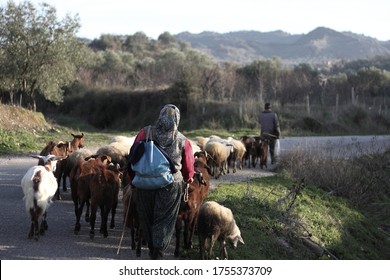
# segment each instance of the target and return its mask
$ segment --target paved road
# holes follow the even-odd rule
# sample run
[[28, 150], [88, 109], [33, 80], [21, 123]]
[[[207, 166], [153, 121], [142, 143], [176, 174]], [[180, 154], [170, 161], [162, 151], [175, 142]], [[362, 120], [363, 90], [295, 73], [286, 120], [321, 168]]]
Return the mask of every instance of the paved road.
[[[25, 211], [24, 204], [22, 200], [23, 194], [20, 184], [21, 179], [29, 168], [37, 163], [36, 159], [25, 157], [0, 157], [0, 213], [2, 220], [0, 230], [0, 259], [14, 260], [49, 259], [72, 259], [83, 260], [118, 259], [122, 260], [129, 259], [148, 259], [147, 250], [143, 250], [141, 258], [137, 258], [134, 251], [130, 247], [129, 229], [126, 229], [119, 254], [117, 252], [122, 232], [123, 207], [121, 201], [118, 206], [116, 222], [116, 229], [110, 230], [108, 238], [103, 238], [97, 231], [94, 240], [89, 239], [89, 226], [83, 219], [80, 233], [76, 236], [73, 232], [75, 220], [73, 203], [70, 196], [70, 191], [62, 193], [62, 201], [54, 200], [48, 211], [48, 222], [49, 228], [45, 236], [41, 237], [39, 241], [32, 240], [27, 238], [30, 225], [30, 221]], [[272, 175], [269, 171], [257, 169], [241, 170], [235, 174], [225, 175], [218, 180], [211, 180], [214, 187], [222, 182], [235, 182], [239, 180], [245, 180], [249, 177], [256, 177]], [[174, 259], [174, 238], [165, 257], [167, 259]], [[96, 226], [97, 230], [100, 225], [99, 212]]]
[[[63, 200], [53, 202], [48, 212], [49, 231], [38, 242], [27, 238], [30, 222], [25, 210], [22, 199], [23, 195], [20, 185], [21, 179], [29, 167], [35, 165], [37, 161], [26, 156], [22, 157], [0, 157], [0, 213], [2, 221], [0, 229], [0, 259], [16, 260], [47, 259], [76, 259], [81, 260], [118, 259], [136, 259], [135, 252], [131, 250], [130, 245], [129, 231], [125, 229], [125, 234], [119, 254], [117, 252], [122, 232], [122, 219], [123, 215], [122, 202], [119, 203], [116, 221], [117, 225], [116, 229], [110, 230], [108, 238], [103, 238], [98, 232], [92, 241], [89, 237], [88, 223], [83, 222], [79, 235], [74, 235], [73, 230], [75, 220], [73, 206], [69, 192], [63, 194]], [[281, 153], [287, 152], [301, 147], [313, 149], [328, 149], [329, 147], [345, 145], [346, 148], [351, 146], [363, 146], [374, 151], [390, 146], [390, 136], [381, 136], [377, 137], [367, 136], [363, 137], [329, 137], [285, 138], [281, 139]], [[218, 180], [212, 180], [213, 187], [222, 182], [234, 182], [238, 180], [245, 180], [249, 177], [257, 177], [273, 175], [270, 171], [257, 169], [241, 170], [236, 174], [224, 175]], [[167, 259], [174, 259], [172, 245], [167, 255]], [[147, 259], [147, 251], [143, 250], [141, 259]], [[360, 149], [350, 149], [352, 154], [362, 150]], [[95, 227], [99, 229], [99, 224]]]

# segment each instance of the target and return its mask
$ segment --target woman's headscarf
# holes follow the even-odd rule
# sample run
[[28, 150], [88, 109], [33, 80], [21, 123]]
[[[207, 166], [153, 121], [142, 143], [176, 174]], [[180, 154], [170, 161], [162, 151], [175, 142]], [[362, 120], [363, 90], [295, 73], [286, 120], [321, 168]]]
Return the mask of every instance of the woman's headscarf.
[[161, 146], [165, 147], [170, 145], [177, 137], [178, 131], [178, 127], [180, 120], [180, 111], [175, 105], [171, 104], [166, 104], [161, 110], [155, 126], [155, 130], [154, 139], [156, 139]]

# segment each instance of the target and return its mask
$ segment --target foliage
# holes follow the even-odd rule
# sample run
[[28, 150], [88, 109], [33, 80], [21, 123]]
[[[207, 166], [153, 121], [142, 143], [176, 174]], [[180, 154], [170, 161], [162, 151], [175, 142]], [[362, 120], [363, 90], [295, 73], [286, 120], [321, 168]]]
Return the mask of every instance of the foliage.
[[[388, 215], [388, 211], [382, 206], [390, 197], [390, 179], [389, 175], [390, 147], [380, 147], [373, 137], [371, 142], [370, 149], [365, 149], [358, 143], [353, 144], [335, 143], [339, 149], [331, 151], [326, 149], [306, 148], [298, 148], [291, 152], [284, 154], [281, 158], [280, 166], [282, 171], [293, 177], [304, 177], [306, 181], [313, 184], [327, 192], [347, 199], [356, 206], [362, 209], [363, 212], [370, 213], [370, 217], [377, 216], [384, 216]], [[365, 156], [359, 157], [349, 157], [355, 151]], [[387, 149], [387, 152], [379, 152], [383, 149]], [[387, 223], [390, 223], [387, 217]]]
[[[34, 108], [36, 104], [45, 114], [50, 111], [60, 111], [77, 115], [81, 103], [90, 104], [90, 99], [96, 108], [82, 108], [89, 112], [82, 115], [85, 121], [97, 128], [113, 129], [136, 128], [155, 119], [150, 111], [160, 107], [162, 102], [172, 102], [179, 106], [183, 114], [183, 128], [188, 130], [206, 128], [231, 130], [238, 128], [257, 129], [257, 117], [265, 102], [271, 102], [281, 118], [282, 130], [288, 133], [365, 133], [371, 130], [374, 124], [375, 132], [382, 133], [388, 131], [390, 90], [389, 59], [385, 57], [352, 62], [340, 61], [336, 63], [287, 65], [282, 63], [282, 58], [257, 59], [245, 65], [217, 61], [208, 54], [196, 50], [187, 43], [178, 40], [168, 32], [161, 34], [157, 40], [148, 38], [142, 31], [131, 35], [120, 35], [104, 34], [92, 41], [78, 40], [75, 35], [79, 27], [78, 18], [67, 17], [61, 21], [57, 19], [55, 9], [44, 3], [39, 10], [27, 1], [17, 7], [11, 0], [8, 5], [1, 9], [1, 25], [7, 27], [0, 30], [0, 94], [1, 102], [15, 104], [19, 96], [19, 105]], [[39, 102], [41, 97], [47, 102]]]
[[43, 3], [38, 10], [34, 5], [27, 1], [17, 5], [10, 0], [5, 8], [0, 9], [0, 40], [1, 48], [0, 59], [2, 82], [1, 87], [10, 94], [10, 102], [14, 103], [14, 93], [19, 92], [21, 101], [23, 96], [31, 108], [36, 109], [36, 94], [42, 95], [47, 100], [59, 104], [63, 98], [62, 87], [74, 81], [77, 69], [82, 57], [83, 45], [75, 36], [79, 28], [78, 19], [67, 16], [61, 21], [57, 19], [55, 8]]

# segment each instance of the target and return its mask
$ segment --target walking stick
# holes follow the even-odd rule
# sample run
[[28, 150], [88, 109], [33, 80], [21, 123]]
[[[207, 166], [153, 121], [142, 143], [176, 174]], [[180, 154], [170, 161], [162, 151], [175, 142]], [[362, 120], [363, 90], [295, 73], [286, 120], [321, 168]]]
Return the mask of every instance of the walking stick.
[[[131, 190], [129, 197], [129, 202], [128, 206], [126, 210], [125, 217], [124, 221], [123, 226], [122, 232], [120, 240], [118, 247], [117, 254], [118, 256], [121, 247], [122, 241], [124, 237], [124, 233], [126, 225], [126, 221], [127, 221], [128, 214], [130, 207], [132, 195], [132, 191]], [[130, 183], [127, 187], [131, 188], [131, 187]]]

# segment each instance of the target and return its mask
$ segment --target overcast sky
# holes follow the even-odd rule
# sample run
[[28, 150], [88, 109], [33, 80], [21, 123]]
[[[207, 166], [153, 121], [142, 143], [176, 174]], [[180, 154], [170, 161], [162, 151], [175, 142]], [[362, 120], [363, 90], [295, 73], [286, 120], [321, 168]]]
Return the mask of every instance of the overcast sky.
[[[156, 39], [161, 33], [168, 31], [173, 35], [186, 31], [193, 33], [199, 33], [205, 31], [211, 31], [223, 33], [232, 31], [251, 30], [263, 32], [281, 30], [293, 34], [300, 34], [307, 33], [319, 26], [327, 27], [339, 31], [349, 31], [378, 39], [384, 41], [390, 40], [390, 0], [357, 0], [353, 1], [345, 0], [209, 0], [188, 1], [184, 0], [45, 0], [29, 0], [35, 4], [45, 2], [56, 8], [58, 17], [63, 18], [65, 14], [79, 15], [81, 26], [78, 36], [91, 39], [99, 38], [101, 34], [132, 35], [136, 32], [142, 31], [149, 37]], [[3, 7], [8, 0], [0, 0]], [[12, 0], [17, 4], [24, 0]]]

